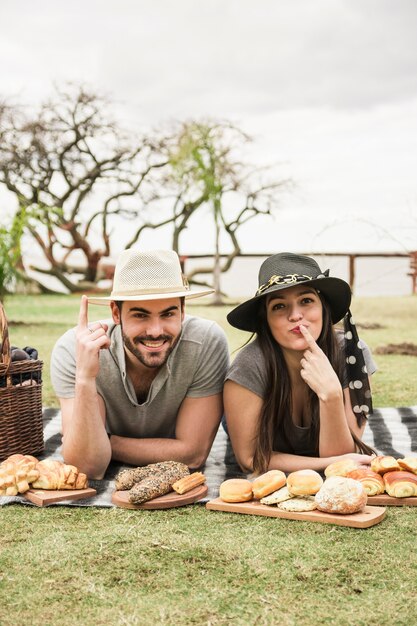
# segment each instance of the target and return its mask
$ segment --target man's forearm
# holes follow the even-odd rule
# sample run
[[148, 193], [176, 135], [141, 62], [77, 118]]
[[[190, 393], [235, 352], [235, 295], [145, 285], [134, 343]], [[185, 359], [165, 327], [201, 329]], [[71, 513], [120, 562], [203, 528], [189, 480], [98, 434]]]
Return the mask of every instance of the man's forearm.
[[205, 453], [197, 450], [185, 442], [178, 439], [162, 438], [129, 438], [112, 435], [110, 439], [112, 451], [112, 456], [113, 460], [138, 466], [169, 460], [180, 461], [192, 468], [200, 467], [205, 461], [206, 457]]
[[62, 452], [65, 461], [76, 466], [91, 478], [102, 478], [111, 459], [111, 447], [100, 410], [99, 400], [94, 379], [90, 381], [77, 381], [76, 386], [72, 414], [64, 423], [63, 442]]

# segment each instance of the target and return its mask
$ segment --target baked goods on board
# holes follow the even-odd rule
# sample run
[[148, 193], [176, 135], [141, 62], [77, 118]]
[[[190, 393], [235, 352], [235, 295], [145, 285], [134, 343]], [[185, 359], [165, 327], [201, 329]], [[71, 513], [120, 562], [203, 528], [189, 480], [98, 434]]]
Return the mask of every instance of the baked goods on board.
[[384, 481], [381, 475], [367, 468], [362, 468], [351, 471], [346, 476], [362, 483], [368, 496], [373, 496], [382, 494], [385, 490]]
[[383, 477], [385, 485], [385, 490], [391, 497], [402, 498], [417, 496], [417, 476], [411, 472], [405, 471], [394, 471], [385, 473]]
[[377, 456], [372, 459], [370, 468], [377, 473], [382, 475], [387, 472], [392, 471], [400, 470], [401, 468], [397, 461], [394, 457], [390, 456]]
[[340, 476], [344, 477], [348, 476], [348, 473], [359, 468], [360, 466], [358, 463], [351, 459], [343, 459], [332, 463], [326, 467], [324, 473], [326, 478], [333, 476]]
[[13, 454], [0, 464], [0, 495], [14, 496], [20, 493], [26, 493], [30, 488], [50, 490], [78, 490], [88, 487], [87, 476], [79, 471], [77, 467], [69, 465], [57, 460], [46, 460], [40, 461], [31, 455]]
[[252, 484], [249, 480], [243, 479], [227, 479], [220, 485], [219, 492], [220, 498], [225, 502], [233, 503], [236, 502], [243, 502], [251, 500], [253, 496]]
[[175, 461], [165, 461], [140, 467], [122, 470], [118, 473], [115, 479], [116, 491], [128, 491], [128, 501], [135, 505], [139, 505], [174, 491], [180, 495], [186, 494], [193, 489], [204, 484], [206, 479], [203, 473], [197, 472], [190, 474], [189, 468], [183, 463]]
[[285, 473], [279, 470], [271, 470], [259, 476], [253, 481], [252, 486], [253, 495], [256, 499], [260, 499], [270, 494], [284, 486], [286, 483], [286, 477]]
[[305, 469], [307, 470], [300, 470], [290, 473], [287, 478], [287, 485], [288, 489], [292, 495], [297, 496], [315, 495], [319, 490], [323, 484], [323, 480], [319, 473], [313, 470]]

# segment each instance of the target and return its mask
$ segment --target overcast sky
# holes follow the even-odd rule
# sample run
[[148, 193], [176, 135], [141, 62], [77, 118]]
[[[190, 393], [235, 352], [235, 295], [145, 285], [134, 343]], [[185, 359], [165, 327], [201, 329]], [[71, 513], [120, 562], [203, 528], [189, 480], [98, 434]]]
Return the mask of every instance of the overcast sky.
[[[417, 249], [417, 2], [413, 0], [150, 0], [0, 0], [0, 95], [34, 104], [52, 92], [52, 82], [82, 81], [104, 92], [119, 102], [118, 113], [131, 129], [149, 128], [169, 120], [211, 116], [231, 120], [254, 137], [251, 158], [259, 164], [276, 164], [279, 175], [292, 177], [296, 185], [292, 194], [284, 196], [275, 221], [260, 220], [241, 232], [244, 251], [291, 249], [295, 251], [378, 251]], [[202, 245], [193, 232], [185, 242], [191, 252]]]

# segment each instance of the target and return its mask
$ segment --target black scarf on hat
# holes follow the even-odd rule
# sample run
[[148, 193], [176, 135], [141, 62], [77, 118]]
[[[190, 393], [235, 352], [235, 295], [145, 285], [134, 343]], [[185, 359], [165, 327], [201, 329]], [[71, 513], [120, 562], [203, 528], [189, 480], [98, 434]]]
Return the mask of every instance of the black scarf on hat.
[[364, 419], [367, 419], [369, 415], [373, 411], [372, 402], [372, 396], [370, 388], [368, 374], [363, 354], [363, 348], [356, 329], [350, 309], [344, 317], [344, 328], [346, 367], [349, 383], [349, 391], [351, 400], [352, 408], [359, 426], [363, 424]]

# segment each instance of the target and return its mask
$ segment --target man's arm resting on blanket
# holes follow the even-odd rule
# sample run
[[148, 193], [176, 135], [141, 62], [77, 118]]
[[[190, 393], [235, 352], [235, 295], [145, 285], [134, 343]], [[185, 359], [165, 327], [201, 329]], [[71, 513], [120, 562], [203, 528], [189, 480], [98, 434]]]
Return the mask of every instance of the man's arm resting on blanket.
[[97, 393], [94, 381], [76, 382], [76, 393], [75, 398], [60, 398], [63, 438], [62, 453], [65, 462], [76, 466], [90, 478], [95, 479], [102, 478], [111, 459], [111, 447], [108, 435], [105, 428], [105, 407], [103, 399]]
[[173, 460], [182, 462], [192, 468], [197, 468], [203, 465], [209, 453], [219, 425], [222, 413], [222, 393], [199, 398], [186, 397], [182, 403], [177, 418], [175, 438], [129, 438], [112, 435], [110, 439], [112, 450], [112, 458], [117, 461], [138, 466], [166, 460]]

